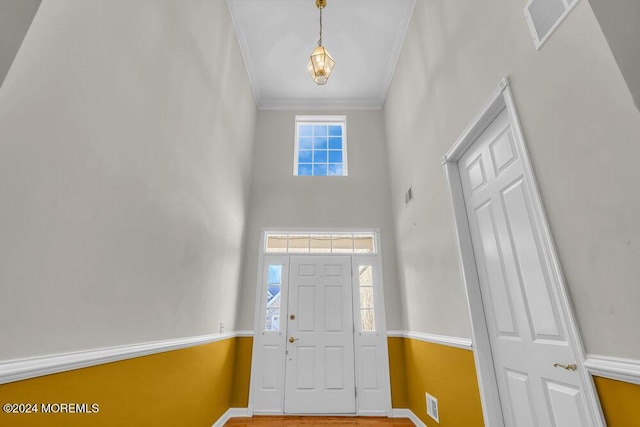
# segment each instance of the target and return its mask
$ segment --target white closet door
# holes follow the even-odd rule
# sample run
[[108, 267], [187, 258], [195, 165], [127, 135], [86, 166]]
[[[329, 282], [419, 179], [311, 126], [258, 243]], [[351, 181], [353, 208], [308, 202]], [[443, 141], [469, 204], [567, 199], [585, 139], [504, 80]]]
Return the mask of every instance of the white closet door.
[[558, 298], [554, 291], [549, 262], [545, 255], [539, 226], [536, 222], [521, 159], [515, 145], [507, 111], [503, 111], [458, 162], [478, 273], [505, 424], [509, 426], [537, 426], [580, 427], [591, 426], [580, 376], [577, 372], [554, 366], [554, 364], [573, 365], [576, 359], [561, 313]]

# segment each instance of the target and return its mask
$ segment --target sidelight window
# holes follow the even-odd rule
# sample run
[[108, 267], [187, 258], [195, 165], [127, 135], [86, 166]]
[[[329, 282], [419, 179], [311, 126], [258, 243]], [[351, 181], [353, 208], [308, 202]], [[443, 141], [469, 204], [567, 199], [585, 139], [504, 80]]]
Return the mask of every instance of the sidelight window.
[[358, 265], [358, 278], [360, 302], [360, 314], [361, 332], [373, 332], [376, 330], [375, 325], [375, 308], [373, 286], [373, 269], [372, 265]]
[[282, 284], [282, 265], [268, 265], [268, 278], [266, 296], [266, 306], [265, 331], [280, 331], [280, 316], [281, 306]]

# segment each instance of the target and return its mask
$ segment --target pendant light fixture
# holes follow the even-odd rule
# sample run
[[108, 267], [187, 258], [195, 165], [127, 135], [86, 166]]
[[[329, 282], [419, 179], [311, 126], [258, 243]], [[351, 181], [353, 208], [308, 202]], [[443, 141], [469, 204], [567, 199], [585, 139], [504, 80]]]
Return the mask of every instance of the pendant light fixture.
[[335, 62], [326, 49], [322, 45], [322, 13], [323, 9], [326, 5], [326, 0], [316, 0], [316, 5], [320, 12], [320, 37], [318, 43], [318, 47], [315, 48], [310, 57], [307, 68], [315, 83], [319, 85], [324, 85], [327, 81], [332, 71]]

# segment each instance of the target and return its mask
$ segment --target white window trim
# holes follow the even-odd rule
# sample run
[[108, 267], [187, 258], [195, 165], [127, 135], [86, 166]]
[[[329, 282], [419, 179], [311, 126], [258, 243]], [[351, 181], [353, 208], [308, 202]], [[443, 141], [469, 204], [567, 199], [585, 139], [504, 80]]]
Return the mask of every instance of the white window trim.
[[[264, 246], [261, 250], [266, 254], [291, 254], [328, 255], [377, 255], [380, 249], [378, 241], [379, 237], [379, 230], [363, 230], [353, 231], [353, 229], [344, 230], [328, 229], [317, 229], [311, 232], [307, 230], [296, 230], [286, 229], [280, 230], [268, 229], [263, 229], [263, 242]], [[286, 235], [288, 239], [290, 236], [309, 235], [307, 236], [352, 235], [352, 245], [354, 236], [359, 235], [370, 236], [373, 240], [372, 252], [356, 252], [354, 247], [353, 252], [334, 252], [332, 249], [328, 252], [313, 252], [310, 247], [307, 252], [301, 251], [290, 251], [289, 247], [280, 251], [275, 250], [271, 251], [267, 249], [267, 240], [270, 235]]]
[[342, 159], [343, 175], [330, 177], [348, 176], [347, 147], [347, 122], [346, 115], [295, 115], [295, 130], [293, 175], [298, 177], [299, 137], [298, 130], [300, 124], [316, 124], [339, 125], [343, 127], [342, 142]]

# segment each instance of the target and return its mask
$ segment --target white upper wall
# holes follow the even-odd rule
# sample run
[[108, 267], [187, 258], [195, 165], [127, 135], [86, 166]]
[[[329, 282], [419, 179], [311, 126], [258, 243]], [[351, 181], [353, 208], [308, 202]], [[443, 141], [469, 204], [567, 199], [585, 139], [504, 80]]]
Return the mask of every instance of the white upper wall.
[[[258, 256], [261, 228], [266, 227], [319, 228], [380, 228], [381, 234], [387, 328], [398, 329], [402, 324], [399, 301], [392, 219], [389, 194], [389, 182], [384, 139], [385, 130], [381, 111], [333, 111], [327, 112], [259, 111], [256, 129], [253, 181], [243, 280], [243, 289], [238, 312], [238, 328], [252, 330], [254, 326], [255, 294], [258, 277]], [[295, 115], [347, 115], [348, 177], [321, 177], [293, 176]]]
[[225, 0], [174, 0], [103, 1], [68, 0], [43, 2], [0, 91], [0, 360], [214, 333], [222, 322], [233, 331], [248, 201], [256, 108]]
[[[640, 152], [640, 115], [587, 0], [580, 2], [540, 50], [536, 52], [523, 15], [524, 2], [498, 0], [474, 1], [418, 0], [384, 111], [394, 215], [398, 246], [398, 269], [408, 330], [465, 337], [470, 336], [466, 302], [457, 261], [451, 210], [440, 159], [486, 102], [503, 76], [510, 78], [525, 135], [587, 352], [640, 359], [640, 341], [635, 338], [640, 320], [640, 221], [640, 168], [636, 167]], [[416, 198], [407, 209], [398, 201], [411, 184]]]

